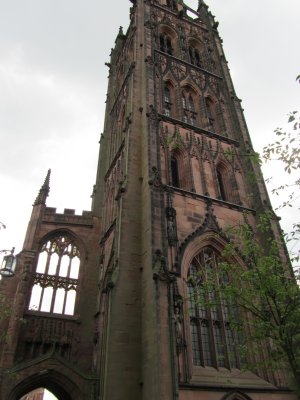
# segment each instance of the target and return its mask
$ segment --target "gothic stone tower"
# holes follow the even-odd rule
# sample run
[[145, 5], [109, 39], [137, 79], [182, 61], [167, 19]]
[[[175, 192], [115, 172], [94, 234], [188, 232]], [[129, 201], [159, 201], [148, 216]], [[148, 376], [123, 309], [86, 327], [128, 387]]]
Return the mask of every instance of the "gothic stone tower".
[[[99, 162], [91, 212], [78, 216], [68, 208], [62, 215], [45, 205], [49, 187], [49, 173], [35, 203], [23, 249], [19, 257], [15, 279], [0, 282], [13, 306], [12, 316], [0, 323], [8, 334], [1, 350], [1, 391], [3, 399], [15, 400], [39, 386], [48, 388], [61, 399], [129, 400], [219, 400], [223, 399], [240, 400], [295, 399], [287, 387], [284, 374], [259, 368], [252, 372], [243, 370], [239, 354], [235, 352], [236, 334], [229, 326], [225, 308], [204, 311], [188, 297], [191, 289], [188, 278], [201, 269], [217, 268], [217, 259], [226, 243], [225, 235], [221, 234], [227, 226], [244, 221], [247, 210], [247, 222], [255, 229], [257, 215], [270, 205], [259, 169], [246, 154], [253, 151], [240, 104], [233, 87], [215, 21], [204, 2], [200, 1], [196, 12], [178, 0], [132, 0], [129, 29], [125, 35], [121, 27], [111, 54], [105, 125], [101, 139]], [[250, 182], [245, 178], [248, 171], [257, 178]], [[279, 236], [279, 228], [274, 221], [274, 235]]]

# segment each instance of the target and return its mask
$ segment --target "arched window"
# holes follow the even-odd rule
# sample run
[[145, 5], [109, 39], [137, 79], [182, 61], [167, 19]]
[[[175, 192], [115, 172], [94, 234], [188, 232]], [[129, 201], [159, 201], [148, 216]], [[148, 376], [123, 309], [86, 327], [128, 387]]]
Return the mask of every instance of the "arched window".
[[29, 310], [58, 314], [69, 315], [74, 315], [75, 307], [75, 302], [77, 293], [80, 262], [80, 255], [78, 247], [72, 237], [66, 233], [62, 233], [57, 235], [45, 242], [40, 250], [36, 270], [34, 274], [34, 278], [29, 305]]
[[179, 174], [178, 162], [177, 158], [173, 155], [171, 157], [171, 185], [175, 187], [180, 187]]
[[209, 130], [214, 132], [218, 130], [219, 126], [218, 122], [217, 111], [216, 109], [217, 105], [215, 101], [210, 97], [205, 97], [205, 104], [206, 112], [208, 127]]
[[[240, 368], [237, 350], [238, 337], [236, 333], [231, 327], [229, 319], [236, 318], [236, 311], [234, 307], [230, 307], [226, 301], [220, 297], [220, 291], [216, 290], [218, 285], [225, 284], [229, 282], [228, 278], [218, 276], [218, 254], [211, 247], [206, 247], [195, 256], [189, 268], [188, 277], [189, 311], [192, 353], [193, 357], [193, 364], [197, 366], [203, 366], [231, 368]], [[213, 279], [214, 285], [209, 284]]]
[[169, 53], [167, 54], [173, 55], [172, 41], [170, 36], [165, 33], [161, 33], [159, 37], [160, 45], [160, 49], [162, 52]]
[[185, 87], [182, 91], [181, 95], [182, 115], [182, 120], [186, 123], [193, 125], [193, 126], [196, 125], [197, 115], [197, 113], [195, 107], [194, 97], [195, 95], [193, 91], [187, 87]]
[[206, 97], [205, 100], [206, 111], [208, 120], [208, 127], [210, 130], [214, 130], [215, 124], [214, 108], [214, 104], [210, 97]]
[[192, 64], [198, 67], [201, 67], [200, 54], [199, 50], [195, 47], [192, 45], [190, 45], [189, 48], [189, 55], [191, 64]]
[[222, 166], [218, 166], [216, 170], [218, 185], [220, 194], [220, 198], [225, 201], [228, 201], [228, 197], [226, 191], [226, 176], [225, 178], [226, 171]]
[[164, 106], [164, 115], [168, 116], [172, 116], [172, 105], [173, 107], [171, 91], [170, 85], [166, 84], [164, 86], [163, 98]]
[[195, 110], [193, 98], [191, 95], [192, 94], [189, 94], [188, 101], [189, 111], [194, 112], [195, 112]]

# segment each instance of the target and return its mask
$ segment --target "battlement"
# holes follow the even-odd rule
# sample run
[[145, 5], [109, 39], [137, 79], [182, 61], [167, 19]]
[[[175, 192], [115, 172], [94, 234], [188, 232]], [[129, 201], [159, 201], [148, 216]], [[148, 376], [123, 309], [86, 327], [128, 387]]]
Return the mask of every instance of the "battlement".
[[56, 211], [57, 209], [53, 207], [46, 207], [43, 218], [43, 222], [71, 224], [72, 225], [88, 225], [93, 226], [93, 215], [91, 211], [82, 211], [82, 215], [75, 214], [75, 209], [65, 208], [63, 213], [57, 213]]

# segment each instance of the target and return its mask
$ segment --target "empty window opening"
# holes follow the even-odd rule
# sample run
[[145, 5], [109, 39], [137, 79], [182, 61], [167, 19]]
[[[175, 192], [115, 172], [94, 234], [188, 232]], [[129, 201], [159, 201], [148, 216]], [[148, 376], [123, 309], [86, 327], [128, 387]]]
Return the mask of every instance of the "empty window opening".
[[221, 168], [217, 168], [217, 178], [220, 194], [221, 199], [225, 201], [228, 200], [226, 192], [226, 188], [224, 180], [225, 171], [220, 169]]
[[182, 115], [182, 118], [183, 122], [190, 124], [194, 126], [196, 125], [197, 111], [196, 113], [194, 98], [189, 88], [184, 88], [181, 94]]
[[77, 246], [71, 237], [67, 234], [61, 234], [47, 241], [41, 248], [35, 273], [29, 306], [29, 310], [68, 315], [74, 315], [75, 309], [75, 304], [77, 292], [80, 262], [80, 254]]
[[195, 65], [196, 66], [201, 67], [200, 54], [199, 50], [193, 46], [189, 46], [189, 55], [191, 64]]
[[231, 368], [240, 368], [237, 351], [238, 335], [229, 323], [229, 316], [237, 315], [235, 307], [229, 305], [224, 299], [220, 298], [220, 291], [215, 289], [213, 285], [206, 285], [208, 279], [213, 279], [216, 285], [225, 284], [230, 281], [225, 278], [219, 279], [217, 269], [218, 255], [212, 248], [208, 247], [202, 250], [193, 260], [190, 266], [188, 276], [188, 301], [190, 322], [191, 344], [193, 360], [193, 365], [203, 366]]
[[172, 42], [170, 36], [164, 33], [161, 33], [160, 36], [160, 50], [163, 52], [167, 53], [171, 55], [173, 55]]
[[166, 84], [165, 83], [164, 90], [164, 115], [169, 116], [173, 115], [172, 114], [172, 106], [171, 95], [171, 91], [168, 85]]
[[171, 182], [172, 186], [180, 188], [179, 187], [179, 174], [178, 165], [178, 161], [176, 157], [172, 156], [171, 159]]

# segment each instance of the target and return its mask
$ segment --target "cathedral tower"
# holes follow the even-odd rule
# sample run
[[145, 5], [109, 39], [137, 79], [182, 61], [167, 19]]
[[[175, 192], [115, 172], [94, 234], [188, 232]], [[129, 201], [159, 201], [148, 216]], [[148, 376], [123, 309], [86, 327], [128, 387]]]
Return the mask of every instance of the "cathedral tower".
[[[10, 316], [0, 322], [7, 335], [1, 346], [1, 393], [3, 399], [17, 400], [40, 386], [49, 389], [61, 400], [176, 400], [226, 399], [241, 400], [295, 399], [288, 388], [284, 375], [260, 369], [253, 372], [243, 370], [241, 357], [235, 349], [238, 338], [228, 323], [226, 309], [202, 310], [189, 295], [193, 289], [188, 279], [200, 269], [218, 268], [217, 259], [226, 243], [225, 235], [219, 235], [230, 225], [245, 221], [255, 227], [257, 215], [271, 205], [258, 167], [247, 154], [253, 151], [241, 106], [233, 87], [217, 28], [218, 24], [203, 1], [199, 1], [198, 10], [192, 10], [180, 0], [131, 0], [130, 24], [126, 33], [120, 28], [109, 64], [109, 79], [104, 130], [100, 142], [100, 153], [91, 211], [76, 216], [70, 208], [60, 214], [45, 205], [51, 179], [49, 172], [34, 204], [23, 249], [19, 256], [15, 278], [1, 281], [2, 289], [13, 306]], [[274, 223], [274, 234], [279, 235], [279, 227]], [[255, 179], [247, 180], [249, 171]]]

